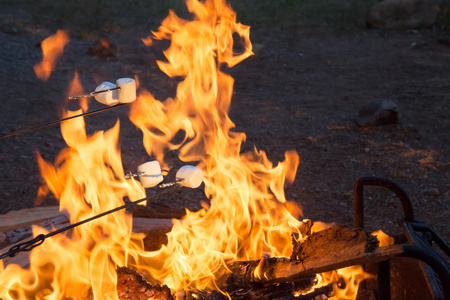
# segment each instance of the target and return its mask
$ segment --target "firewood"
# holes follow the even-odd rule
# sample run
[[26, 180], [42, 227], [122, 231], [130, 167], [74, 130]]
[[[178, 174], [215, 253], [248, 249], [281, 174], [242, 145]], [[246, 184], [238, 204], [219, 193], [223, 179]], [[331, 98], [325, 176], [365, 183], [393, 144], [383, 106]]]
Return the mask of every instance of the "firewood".
[[[155, 219], [133, 218], [133, 232], [138, 233], [143, 233], [146, 235], [143, 241], [145, 249], [149, 251], [159, 249], [161, 245], [167, 243], [167, 238], [166, 234], [172, 229], [172, 220], [166, 219]], [[28, 267], [29, 265], [29, 252], [20, 252], [17, 256], [4, 258], [2, 262], [3, 262], [5, 266], [11, 264], [17, 264], [23, 268]], [[61, 216], [53, 220], [54, 224], [51, 220], [43, 223], [48, 223], [47, 230], [51, 228], [56, 230], [69, 225], [69, 222], [61, 223]], [[30, 234], [27, 238], [23, 238], [18, 242], [5, 246], [0, 250], [0, 254], [8, 252], [10, 248], [18, 244], [31, 240], [33, 238]], [[26, 227], [16, 231], [28, 233], [28, 227]]]
[[[312, 235], [302, 244], [298, 248], [291, 259], [285, 258], [264, 258], [260, 260], [241, 262], [232, 262], [228, 266], [233, 273], [238, 275], [250, 282], [265, 282], [270, 283], [296, 281], [318, 273], [330, 271], [350, 266], [382, 261], [403, 253], [403, 249], [402, 245], [394, 245], [382, 247], [376, 247], [377, 241], [363, 231], [359, 230], [354, 230], [339, 226], [335, 226]], [[256, 268], [262, 276], [256, 277], [255, 272]]]
[[[3, 263], [5, 267], [10, 264], [16, 264], [23, 268], [28, 268], [30, 263], [29, 256], [29, 252], [21, 252], [16, 255], [17, 256], [12, 257], [8, 257], [4, 258], [1, 262]], [[8, 245], [0, 249], [0, 254], [3, 254], [7, 252], [13, 247], [19, 244], [29, 241], [29, 240], [33, 239], [33, 235], [23, 239], [16, 243]], [[66, 226], [69, 225], [69, 222], [65, 222], [67, 223], [53, 224], [52, 227], [56, 230], [57, 230]]]
[[356, 254], [363, 252], [370, 252], [378, 247], [379, 242], [377, 238], [369, 233], [361, 230], [355, 230], [340, 226], [334, 226], [328, 229], [320, 231], [310, 236], [302, 243], [295, 243], [291, 260], [298, 261], [303, 261], [309, 258], [314, 259], [322, 257], [331, 257], [336, 254], [339, 255], [339, 251], [350, 251]]
[[64, 215], [63, 213], [59, 211], [59, 207], [55, 206], [50, 206], [48, 207], [37, 207], [24, 209], [16, 211], [12, 211], [0, 216], [0, 231], [5, 233], [14, 230], [18, 228], [22, 228], [48, 220]]
[[304, 300], [315, 299], [315, 297], [325, 295], [327, 300], [329, 296], [330, 297], [334, 297], [334, 289], [337, 288], [341, 288], [341, 289], [345, 287], [345, 281], [341, 279], [336, 282], [333, 282], [324, 286], [317, 288], [310, 292], [306, 294], [304, 294], [297, 296], [292, 295], [292, 296], [288, 298], [284, 298], [283, 300], [291, 300], [289, 299]]
[[[32, 225], [20, 228], [7, 232], [6, 234], [11, 245], [31, 236], [32, 236]], [[69, 219], [64, 215], [60, 215], [55, 218], [36, 224], [36, 225], [44, 228], [49, 231], [52, 231], [55, 226], [60, 224], [67, 223], [68, 226]]]
[[[155, 285], [155, 286], [149, 284], [140, 274], [133, 270], [129, 269], [125, 267], [120, 267], [117, 270], [118, 279], [117, 277], [117, 292], [119, 300], [146, 300], [150, 299], [161, 300], [172, 300], [173, 298], [170, 289], [166, 286]], [[91, 290], [85, 299], [88, 300], [93, 300], [93, 295]]]
[[162, 286], [158, 285], [154, 286], [149, 284], [141, 275], [134, 271], [124, 267], [117, 269], [118, 278], [117, 283], [117, 289], [120, 300], [133, 300], [162, 299], [173, 299], [171, 293], [170, 289], [166, 286]]

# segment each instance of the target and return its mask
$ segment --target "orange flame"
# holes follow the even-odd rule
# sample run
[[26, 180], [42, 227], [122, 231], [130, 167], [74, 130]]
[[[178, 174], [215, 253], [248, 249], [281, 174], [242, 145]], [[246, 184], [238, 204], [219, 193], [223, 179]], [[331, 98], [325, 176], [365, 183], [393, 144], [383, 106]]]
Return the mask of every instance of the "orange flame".
[[[127, 265], [130, 258], [142, 248], [142, 237], [131, 233], [131, 216], [119, 211], [75, 228], [68, 233], [56, 235], [46, 239], [42, 245], [32, 250], [30, 257], [30, 270], [20, 269], [17, 265], [11, 264], [2, 269], [0, 275], [0, 299], [64, 299], [68, 297], [85, 297], [90, 288], [95, 299], [118, 299], [116, 288], [117, 275], [115, 269], [119, 266]], [[61, 123], [61, 130], [68, 146], [57, 157], [54, 164], [46, 162], [38, 155], [38, 161], [41, 172], [47, 183], [47, 188], [60, 200], [60, 210], [68, 211], [72, 224], [124, 204], [122, 200], [127, 195], [132, 201], [146, 196], [143, 188], [132, 179], [125, 180], [121, 163], [120, 152], [117, 146], [119, 123], [108, 131], [95, 133], [91, 136], [86, 135], [83, 118], [76, 118]], [[33, 232], [35, 236], [48, 233], [43, 229], [36, 227]], [[81, 111], [67, 111], [64, 118], [81, 113]], [[78, 84], [76, 75], [70, 90], [74, 90]]]
[[372, 235], [376, 236], [380, 243], [379, 242], [379, 246], [386, 246], [394, 244], [394, 238], [391, 237], [385, 233], [380, 229], [380, 230], [373, 232]]
[[334, 271], [320, 274], [321, 282], [317, 286], [317, 287], [326, 285], [327, 284], [339, 282], [339, 279], [343, 279], [345, 283], [343, 287], [339, 287], [336, 283], [333, 287], [334, 298], [342, 300], [351, 300], [356, 298], [358, 292], [358, 288], [360, 284], [363, 280], [368, 279], [376, 278], [376, 275], [371, 274], [364, 271], [362, 266], [351, 266]]
[[[283, 162], [273, 166], [264, 152], [256, 149], [248, 153], [241, 153], [241, 146], [245, 139], [245, 134], [234, 131], [235, 126], [228, 116], [233, 86], [233, 78], [224, 72], [225, 67], [232, 67], [252, 54], [248, 27], [236, 22], [236, 15], [224, 0], [186, 0], [187, 6], [194, 18], [190, 23], [171, 12], [152, 39], [171, 39], [171, 47], [165, 51], [167, 61], [158, 63], [161, 70], [171, 77], [180, 76], [185, 79], [178, 85], [176, 99], [157, 100], [148, 92], [141, 93], [130, 111], [130, 120], [143, 131], [146, 151], [163, 164], [167, 150], [177, 150], [181, 161], [195, 164], [204, 171], [204, 189], [211, 205], [203, 204], [204, 208], [197, 212], [190, 212], [181, 220], [174, 220], [173, 230], [168, 234], [168, 243], [157, 251], [144, 252], [141, 237], [131, 233], [131, 217], [122, 210], [75, 228], [70, 233], [53, 236], [31, 252], [29, 271], [12, 264], [0, 269], [0, 299], [57, 299], [85, 297], [90, 289], [95, 299], [118, 299], [116, 266], [132, 267], [176, 291], [208, 288], [219, 289], [218, 282], [228, 271], [227, 260], [255, 260], [264, 255], [288, 257], [292, 252], [291, 237], [302, 223], [292, 213], [294, 204], [286, 202], [284, 186], [293, 182], [299, 163], [299, 156], [293, 151], [287, 151]], [[87, 135], [83, 117], [63, 122], [60, 129], [68, 147], [60, 153], [53, 164], [45, 161], [39, 155], [38, 163], [48, 188], [60, 200], [60, 209], [68, 212], [72, 223], [80, 221], [121, 205], [125, 196], [134, 201], [145, 196], [145, 190], [133, 179], [125, 180], [118, 146], [119, 122], [108, 131]], [[75, 76], [71, 91], [82, 89]], [[180, 132], [185, 133], [182, 142], [173, 140]], [[41, 228], [34, 228], [34, 235], [46, 232]], [[241, 52], [236, 53], [236, 41], [239, 41]], [[80, 113], [67, 111], [65, 117]]]
[[[256, 149], [250, 153], [240, 154], [241, 145], [245, 140], [245, 134], [232, 131], [235, 126], [227, 115], [232, 95], [233, 79], [222, 71], [221, 66], [232, 67], [252, 54], [248, 27], [237, 23], [235, 14], [223, 0], [202, 2], [189, 0], [186, 5], [196, 19], [191, 22], [181, 19], [171, 11], [157, 32], [153, 33], [155, 39], [171, 39], [171, 46], [164, 52], [168, 62], [158, 61], [159, 68], [171, 77], [180, 76], [185, 78], [178, 86], [176, 98], [157, 102], [150, 93], [142, 93], [132, 108], [129, 118], [143, 131], [145, 148], [150, 155], [155, 155], [158, 161], [164, 161], [165, 149], [178, 150], [180, 160], [187, 162], [196, 161], [205, 174], [205, 193], [211, 200], [211, 205], [196, 213], [189, 212], [185, 219], [174, 224], [167, 246], [143, 259], [137, 267], [148, 272], [155, 278], [175, 289], [214, 287], [216, 279], [227, 270], [225, 262], [229, 260], [242, 260], [257, 259], [264, 253], [280, 256], [290, 256], [291, 235], [301, 223], [288, 212], [284, 192], [284, 185], [293, 181], [300, 160], [296, 152], [286, 152], [285, 161], [274, 167], [264, 153]], [[241, 41], [243, 51], [239, 54], [234, 52], [236, 36]], [[184, 133], [184, 140], [180, 143], [172, 143], [173, 138], [180, 131]]]
[[69, 36], [67, 32], [63, 30], [58, 30], [55, 34], [49, 37], [42, 41], [41, 45], [43, 56], [42, 62], [34, 66], [34, 70], [38, 78], [45, 81], [49, 78], [54, 68], [57, 59], [62, 55], [64, 47], [69, 43]]

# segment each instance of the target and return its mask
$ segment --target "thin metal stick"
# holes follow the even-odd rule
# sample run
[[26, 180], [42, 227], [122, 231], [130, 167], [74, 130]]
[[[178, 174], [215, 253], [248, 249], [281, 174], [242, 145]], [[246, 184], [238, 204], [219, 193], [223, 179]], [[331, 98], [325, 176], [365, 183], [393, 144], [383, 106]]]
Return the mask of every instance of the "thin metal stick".
[[30, 251], [34, 248], [42, 244], [45, 240], [47, 238], [74, 228], [99, 218], [121, 210], [126, 208], [137, 204], [157, 197], [168, 193], [181, 187], [177, 185], [170, 188], [168, 188], [158, 193], [135, 201], [129, 202], [121, 206], [99, 214], [94, 216], [70, 225], [64, 227], [49, 233], [45, 234], [40, 234], [31, 240], [17, 244], [9, 249], [9, 251], [0, 255], [0, 260], [9, 257], [13, 257], [22, 252], [26, 251]]
[[2, 136], [0, 136], [0, 140], [9, 137], [20, 134], [38, 129], [52, 125], [63, 122], [64, 121], [83, 116], [86, 116], [94, 114], [125, 105], [130, 103], [120, 103], [113, 106], [106, 107], [101, 109], [90, 112], [84, 113], [77, 115], [54, 121], [44, 124], [43, 124], [33, 127], [13, 132]]
[[120, 87], [117, 87], [113, 88], [105, 90], [95, 91], [88, 94], [82, 95], [69, 96], [68, 98], [71, 99], [76, 99], [86, 97], [91, 97], [101, 93], [104, 93], [109, 91], [118, 90], [120, 89]]

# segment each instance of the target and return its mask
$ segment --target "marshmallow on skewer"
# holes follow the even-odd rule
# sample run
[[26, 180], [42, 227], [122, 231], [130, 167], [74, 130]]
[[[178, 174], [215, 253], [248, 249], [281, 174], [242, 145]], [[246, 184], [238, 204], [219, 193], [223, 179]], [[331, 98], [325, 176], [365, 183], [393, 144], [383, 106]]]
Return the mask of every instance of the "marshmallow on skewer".
[[[136, 98], [136, 83], [134, 79], [130, 78], [121, 78], [116, 81], [116, 85], [110, 82], [104, 82], [97, 87], [93, 93], [84, 96], [91, 96], [95, 93], [95, 99], [101, 103], [110, 106], [115, 105], [119, 103], [128, 103], [133, 102]], [[74, 96], [71, 98], [77, 98], [82, 96]], [[115, 89], [117, 90], [110, 90]]]
[[116, 85], [120, 88], [118, 91], [118, 101], [121, 103], [128, 103], [133, 102], [136, 98], [136, 83], [134, 79], [130, 78], [121, 78], [116, 81]]
[[200, 186], [203, 181], [203, 171], [200, 169], [194, 166], [189, 165], [185, 165], [178, 170], [176, 174], [176, 179], [180, 181], [179, 185], [191, 188], [196, 188]]
[[164, 178], [163, 178], [159, 162], [157, 161], [151, 161], [146, 163], [145, 163], [138, 166], [137, 169], [139, 176], [139, 177], [141, 184], [144, 188], [148, 188], [153, 187], [162, 182]]
[[[118, 90], [108, 91], [109, 90], [117, 87], [116, 86], [116, 85], [110, 82], [104, 82], [98, 86], [95, 90], [95, 92], [100, 92], [100, 93], [96, 94], [95, 97], [96, 100], [101, 103], [109, 106], [114, 105], [119, 103], [118, 96]], [[106, 91], [105, 92], [101, 92], [102, 91]]]

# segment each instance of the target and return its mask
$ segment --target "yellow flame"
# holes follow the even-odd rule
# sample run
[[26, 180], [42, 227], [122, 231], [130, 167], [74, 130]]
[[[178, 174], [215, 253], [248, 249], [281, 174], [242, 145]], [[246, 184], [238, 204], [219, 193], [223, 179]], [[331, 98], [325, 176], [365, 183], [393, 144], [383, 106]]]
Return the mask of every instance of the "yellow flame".
[[[115, 270], [118, 266], [127, 265], [134, 252], [142, 250], [141, 237], [131, 233], [131, 217], [123, 211], [119, 211], [75, 228], [69, 232], [47, 238], [43, 244], [33, 249], [30, 256], [30, 270], [21, 269], [14, 265], [9, 265], [0, 273], [0, 299], [64, 299], [68, 297], [85, 297], [90, 288], [96, 299], [118, 299], [116, 288], [117, 275]], [[143, 188], [132, 179], [125, 180], [121, 163], [120, 152], [117, 145], [119, 130], [119, 123], [106, 132], [98, 132], [89, 137], [86, 133], [83, 118], [76, 118], [61, 123], [61, 130], [68, 147], [59, 154], [54, 164], [46, 162], [38, 155], [38, 161], [42, 174], [47, 183], [47, 188], [60, 200], [60, 209], [68, 212], [72, 223], [80, 221], [121, 205], [125, 196], [135, 200], [145, 196]], [[37, 227], [33, 229], [35, 236], [46, 231]], [[65, 117], [81, 113], [81, 111], [67, 111]], [[74, 85], [78, 84], [74, 79]], [[42, 189], [41, 194], [46, 192]]]
[[[153, 39], [170, 39], [171, 45], [165, 52], [167, 61], [158, 61], [159, 68], [171, 77], [179, 76], [185, 79], [178, 85], [176, 98], [158, 102], [149, 92], [143, 91], [131, 108], [130, 119], [142, 131], [147, 152], [163, 164], [167, 150], [177, 150], [181, 161], [195, 164], [204, 171], [204, 189], [211, 202], [198, 212], [190, 212], [181, 220], [175, 220], [166, 245], [157, 251], [144, 252], [141, 237], [131, 233], [131, 216], [121, 211], [82, 225], [67, 233], [53, 236], [31, 252], [29, 270], [22, 269], [15, 265], [0, 268], [0, 299], [57, 299], [85, 297], [90, 290], [95, 299], [118, 299], [116, 266], [133, 267], [174, 290], [218, 288], [218, 282], [228, 271], [227, 260], [257, 260], [262, 254], [288, 257], [292, 251], [291, 237], [302, 223], [298, 219], [301, 210], [285, 200], [284, 186], [293, 182], [299, 163], [299, 156], [293, 151], [287, 151], [283, 162], [274, 165], [261, 150], [255, 149], [248, 153], [241, 153], [241, 146], [245, 139], [245, 134], [234, 131], [235, 126], [228, 116], [234, 80], [224, 71], [252, 55], [248, 27], [236, 22], [236, 15], [224, 0], [186, 0], [187, 8], [194, 17], [193, 21], [182, 20], [171, 11], [157, 32], [153, 32]], [[68, 212], [72, 223], [80, 221], [121, 205], [125, 196], [134, 201], [145, 196], [145, 191], [137, 181], [125, 179], [118, 146], [119, 122], [110, 130], [87, 136], [83, 117], [63, 122], [60, 129], [68, 147], [59, 154], [54, 163], [45, 162], [39, 155], [38, 162], [47, 186], [40, 190], [40, 196], [50, 191], [60, 200], [60, 209]], [[82, 89], [76, 76], [70, 92]], [[82, 111], [67, 111], [64, 116], [69, 117]], [[41, 228], [34, 228], [34, 235], [46, 232]], [[182, 141], [174, 142], [181, 132], [185, 134]]]
[[[284, 185], [293, 181], [299, 161], [298, 154], [290, 151], [285, 154], [285, 161], [275, 166], [268, 160], [264, 152], [255, 149], [250, 153], [241, 154], [241, 145], [245, 140], [245, 134], [232, 131], [235, 126], [227, 115], [232, 95], [233, 79], [220, 68], [232, 67], [252, 54], [248, 27], [236, 22], [236, 15], [225, 1], [200, 1], [188, 0], [187, 5], [195, 20], [191, 22], [181, 19], [171, 12], [157, 32], [153, 32], [154, 39], [170, 39], [171, 45], [164, 53], [168, 61], [157, 61], [161, 70], [171, 77], [181, 76], [185, 79], [178, 85], [176, 98], [162, 102], [155, 100], [150, 93], [142, 93], [132, 108], [130, 118], [143, 132], [146, 151], [163, 163], [165, 150], [178, 150], [180, 159], [187, 162], [195, 161], [205, 174], [205, 193], [211, 200], [211, 206], [195, 213], [189, 212], [186, 218], [179, 222], [175, 222], [172, 232], [168, 235], [169, 243], [159, 251], [151, 254], [136, 267], [147, 271], [155, 278], [175, 289], [214, 287], [215, 280], [227, 270], [225, 262], [229, 260], [242, 260], [257, 259], [264, 253], [280, 256], [290, 256], [291, 234], [301, 223], [290, 214], [285, 203]], [[180, 143], [172, 143], [173, 139], [180, 131], [184, 133], [184, 140]], [[234, 49], [236, 40], [240, 41], [242, 52], [236, 53]], [[163, 262], [156, 265], [155, 260]]]
[[67, 32], [63, 30], [58, 30], [55, 34], [47, 38], [41, 42], [41, 47], [43, 55], [42, 62], [34, 66], [34, 70], [38, 78], [45, 81], [49, 78], [54, 68], [57, 59], [62, 55], [64, 47], [69, 43], [69, 36]]

